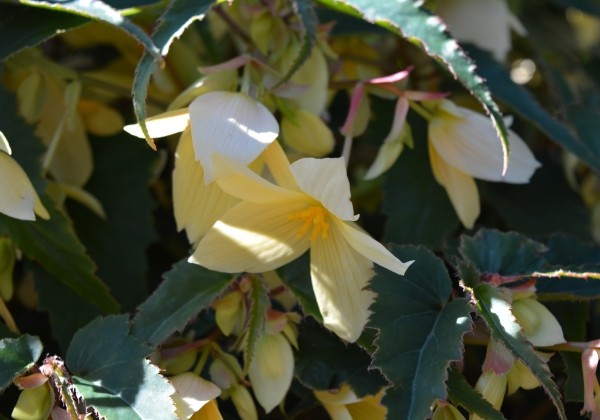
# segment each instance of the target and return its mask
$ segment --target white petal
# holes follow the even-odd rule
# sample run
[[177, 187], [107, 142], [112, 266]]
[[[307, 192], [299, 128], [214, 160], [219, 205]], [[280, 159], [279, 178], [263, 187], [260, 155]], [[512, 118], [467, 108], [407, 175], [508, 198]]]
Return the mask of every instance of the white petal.
[[232, 273], [243, 272], [263, 272], [278, 268], [303, 254], [309, 247], [308, 235], [297, 237], [304, 222], [300, 220], [290, 220], [289, 216], [307, 208], [310, 204], [303, 200], [291, 200], [278, 203], [260, 204], [241, 202], [226, 213], [207, 233], [199, 243], [194, 253], [190, 258], [190, 262], [199, 264], [213, 270]]
[[208, 402], [216, 398], [221, 394], [221, 390], [214, 383], [210, 382], [191, 372], [188, 372], [169, 378], [177, 392], [172, 396], [177, 406], [177, 410], [179, 417], [189, 419], [193, 414], [201, 409]]
[[429, 149], [431, 167], [435, 178], [445, 189], [456, 212], [463, 225], [468, 228], [472, 228], [480, 212], [480, 204], [477, 186], [472, 177], [462, 172], [450, 165], [440, 158], [435, 149], [430, 142]]
[[215, 151], [243, 165], [247, 165], [257, 158], [260, 154], [277, 136], [279, 132], [278, 123], [269, 110], [262, 104], [242, 93], [218, 91], [205, 94], [197, 98], [191, 103], [189, 108], [193, 140], [196, 159], [201, 162], [205, 171], [205, 183], [213, 181], [212, 166], [212, 158]]
[[334, 220], [345, 239], [351, 246], [356, 251], [365, 257], [379, 265], [397, 274], [403, 275], [413, 261], [403, 263], [380, 243], [351, 224], [336, 220]]
[[334, 332], [341, 338], [349, 342], [354, 342], [361, 334], [370, 314], [368, 309], [373, 301], [375, 294], [368, 290], [363, 290], [373, 275], [373, 265], [371, 261], [355, 250], [348, 244], [337, 223], [333, 223], [330, 228], [330, 232], [327, 239], [316, 239], [311, 245], [311, 279], [314, 292], [325, 326]]
[[0, 151], [2, 151], [10, 155], [12, 154], [12, 151], [10, 145], [8, 141], [2, 132], [0, 130]]
[[188, 127], [182, 135], [175, 154], [175, 167], [173, 173], [173, 200], [174, 214], [178, 230], [186, 229], [188, 240], [195, 245], [224, 213], [240, 201], [238, 199], [224, 192], [216, 183], [204, 185], [204, 172], [199, 162], [195, 160], [191, 137], [191, 132]]
[[267, 414], [280, 403], [285, 397], [292, 382], [294, 370], [294, 358], [291, 346], [282, 334], [270, 335], [265, 334], [258, 341], [255, 352], [255, 357], [252, 362], [248, 372], [254, 393], [258, 401]]
[[321, 203], [328, 210], [336, 216], [344, 220], [357, 220], [359, 216], [355, 216], [350, 198], [350, 187], [343, 158], [329, 158], [325, 159], [305, 158], [297, 161], [291, 165], [291, 169], [295, 176], [300, 189]]
[[0, 212], [12, 217], [23, 220], [35, 220], [34, 207], [37, 199], [37, 194], [27, 175], [18, 163], [10, 156], [3, 152], [0, 152], [0, 198]]
[[463, 116], [462, 120], [440, 110], [439, 116], [431, 120], [429, 126], [429, 139], [441, 158], [454, 167], [472, 176], [483, 180], [516, 183], [526, 183], [532, 175], [536, 168], [540, 166], [527, 146], [517, 134], [509, 130], [509, 142], [510, 148], [509, 165], [507, 173], [503, 178], [502, 174], [503, 160], [501, 143], [489, 119], [484, 115], [462, 107], [457, 107]]
[[[187, 107], [175, 110], [166, 112], [146, 119], [146, 126], [151, 138], [159, 138], [164, 137], [181, 132], [189, 125], [189, 115]], [[131, 124], [133, 125], [128, 125], [123, 128], [129, 134], [139, 138], [144, 139], [145, 137], [139, 124]]]

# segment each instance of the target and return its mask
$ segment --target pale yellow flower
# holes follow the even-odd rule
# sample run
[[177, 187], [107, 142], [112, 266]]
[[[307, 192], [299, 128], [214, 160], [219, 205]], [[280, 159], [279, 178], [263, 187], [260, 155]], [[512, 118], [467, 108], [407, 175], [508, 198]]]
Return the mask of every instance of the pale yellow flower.
[[472, 228], [480, 212], [479, 196], [476, 184], [473, 178], [492, 181], [520, 184], [527, 183], [535, 171], [540, 165], [522, 139], [510, 129], [509, 131], [510, 154], [507, 172], [503, 176], [503, 155], [500, 141], [494, 128], [487, 117], [469, 109], [457, 106], [449, 100], [444, 100], [437, 103], [429, 123], [429, 152], [432, 170], [435, 178], [446, 190], [458, 216], [465, 227]]
[[472, 43], [491, 52], [498, 61], [504, 61], [512, 46], [511, 37], [511, 29], [523, 37], [526, 33], [525, 29], [517, 18], [512, 13], [504, 0], [439, 0], [436, 12], [446, 22], [452, 35], [458, 40]]
[[284, 187], [272, 184], [251, 171], [217, 155], [214, 161], [217, 183], [225, 192], [242, 200], [222, 216], [199, 243], [189, 261], [213, 270], [225, 272], [266, 272], [282, 266], [295, 259], [310, 249], [312, 285], [325, 325], [346, 341], [356, 341], [369, 317], [368, 309], [373, 300], [374, 293], [364, 289], [373, 274], [373, 262], [398, 274], [404, 274], [410, 263], [402, 263], [384, 247], [353, 224], [356, 219], [350, 199], [350, 190], [343, 159], [301, 159], [288, 166], [287, 160], [280, 165], [287, 175]]
[[189, 419], [197, 412], [201, 410], [206, 404], [218, 397], [221, 393], [220, 388], [213, 383], [204, 379], [192, 372], [186, 372], [170, 378], [170, 380], [176, 391], [171, 397], [176, 407], [178, 419]]
[[[487, 400], [492, 406], [498, 410], [501, 408], [507, 388], [508, 378], [508, 374], [506, 373], [498, 374], [491, 369], [482, 373], [475, 386], [475, 389], [482, 394], [483, 398]], [[469, 419], [474, 420], [482, 419], [477, 415], [471, 415]]]
[[374, 396], [370, 395], [359, 399], [348, 384], [344, 384], [337, 390], [314, 391], [315, 396], [321, 403], [333, 420], [382, 420], [386, 418], [387, 408], [381, 404], [381, 400], [384, 394], [383, 390]]
[[37, 215], [44, 219], [49, 219], [49, 214], [43, 205], [39, 197], [27, 175], [18, 163], [10, 156], [12, 152], [9, 144], [4, 135], [0, 131], [0, 195], [2, 198], [0, 201], [0, 212], [14, 218], [25, 220], [35, 220]]
[[316, 115], [303, 109], [297, 109], [288, 115], [284, 115], [281, 122], [281, 131], [284, 142], [290, 147], [308, 157], [323, 157], [331, 153], [335, 145], [334, 137], [331, 131], [323, 121]]

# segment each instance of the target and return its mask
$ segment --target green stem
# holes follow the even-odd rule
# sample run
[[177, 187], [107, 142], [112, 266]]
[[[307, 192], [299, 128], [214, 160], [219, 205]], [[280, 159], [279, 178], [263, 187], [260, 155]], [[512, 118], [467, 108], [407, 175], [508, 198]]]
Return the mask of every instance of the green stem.
[[426, 120], [431, 121], [434, 117], [432, 113], [424, 107], [416, 102], [412, 101], [409, 101], [409, 105], [412, 110], [416, 112]]

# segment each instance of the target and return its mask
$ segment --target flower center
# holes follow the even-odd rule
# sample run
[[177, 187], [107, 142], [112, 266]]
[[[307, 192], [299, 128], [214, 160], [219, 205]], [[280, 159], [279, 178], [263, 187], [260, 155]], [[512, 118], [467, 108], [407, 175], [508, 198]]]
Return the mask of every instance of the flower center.
[[297, 235], [300, 239], [312, 229], [310, 236], [311, 241], [315, 240], [320, 233], [322, 239], [327, 239], [329, 227], [330, 227], [326, 220], [328, 212], [321, 206], [312, 206], [307, 209], [293, 214], [289, 216], [289, 221], [298, 220], [304, 221], [304, 222]]

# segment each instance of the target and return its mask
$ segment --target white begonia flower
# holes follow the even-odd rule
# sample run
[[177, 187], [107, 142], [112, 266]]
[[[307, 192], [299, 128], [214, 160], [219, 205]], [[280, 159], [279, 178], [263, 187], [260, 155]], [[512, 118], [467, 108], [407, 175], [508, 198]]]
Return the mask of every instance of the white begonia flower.
[[12, 151], [6, 138], [0, 131], [0, 195], [2, 198], [0, 201], [0, 212], [14, 218], [24, 220], [35, 220], [37, 215], [44, 219], [49, 219], [50, 215], [45, 208], [27, 175], [18, 163], [10, 156]]
[[448, 100], [441, 100], [433, 111], [429, 124], [429, 151], [432, 170], [435, 178], [446, 190], [459, 218], [465, 227], [472, 228], [480, 211], [479, 194], [473, 178], [491, 181], [519, 184], [527, 183], [540, 164], [524, 142], [514, 131], [508, 129], [510, 150], [509, 163], [506, 174], [502, 176], [503, 168], [503, 156], [501, 144], [494, 128], [487, 117], [477, 112], [456, 105]]
[[176, 391], [172, 398], [176, 406], [178, 417], [181, 419], [189, 419], [205, 405], [216, 398], [221, 394], [221, 390], [218, 386], [211, 382], [206, 380], [192, 372], [186, 372], [175, 376], [170, 379]]
[[483, 49], [490, 51], [497, 60], [503, 62], [512, 46], [511, 37], [511, 29], [522, 36], [526, 35], [526, 30], [518, 19], [512, 13], [504, 0], [440, 0], [435, 11], [448, 25], [450, 33], [459, 41], [470, 42]]

